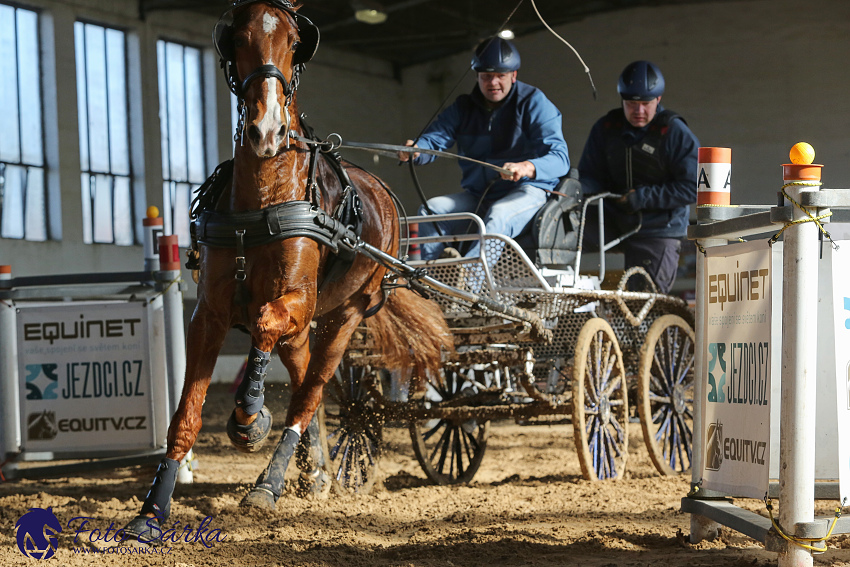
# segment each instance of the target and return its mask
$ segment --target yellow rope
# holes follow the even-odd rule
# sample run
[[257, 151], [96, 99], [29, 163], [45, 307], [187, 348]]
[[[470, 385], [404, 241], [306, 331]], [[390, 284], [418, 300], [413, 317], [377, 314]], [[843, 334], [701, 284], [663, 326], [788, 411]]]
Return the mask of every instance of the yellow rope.
[[693, 483], [689, 492], [687, 495], [688, 497], [692, 497], [697, 494], [700, 490], [702, 486], [704, 478], [701, 478], [697, 483]]
[[814, 222], [823, 234], [830, 242], [834, 249], [839, 249], [837, 245], [832, 239], [828, 231], [827, 232], [819, 220], [832, 216], [832, 212], [822, 214], [816, 217], [809, 210], [798, 203], [788, 195], [785, 189], [792, 186], [821, 186], [821, 182], [796, 181], [784, 184], [781, 190], [784, 197], [790, 201], [795, 206], [806, 214], [808, 218], [794, 220], [786, 223], [784, 227], [772, 237], [768, 240], [770, 245], [777, 242], [782, 233], [791, 226], [807, 222]]
[[[780, 536], [788, 542], [803, 548], [819, 553], [824, 553], [828, 549], [826, 541], [832, 534], [836, 524], [841, 515], [842, 506], [836, 506], [835, 515], [827, 534], [822, 538], [801, 538], [785, 534], [774, 517], [772, 511], [773, 509], [771, 501], [766, 495], [764, 501], [773, 527]], [[824, 542], [823, 548], [807, 544], [801, 542]]]

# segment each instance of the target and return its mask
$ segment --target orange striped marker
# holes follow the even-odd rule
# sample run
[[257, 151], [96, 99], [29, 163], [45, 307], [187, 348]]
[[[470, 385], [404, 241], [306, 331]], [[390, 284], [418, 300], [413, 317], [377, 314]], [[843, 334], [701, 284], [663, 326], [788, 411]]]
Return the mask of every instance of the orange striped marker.
[[160, 271], [167, 271], [180, 270], [180, 260], [178, 243], [178, 239], [177, 235], [158, 236], [159, 256]]
[[698, 169], [697, 206], [730, 206], [731, 200], [731, 148], [709, 147], [699, 147], [698, 152]]

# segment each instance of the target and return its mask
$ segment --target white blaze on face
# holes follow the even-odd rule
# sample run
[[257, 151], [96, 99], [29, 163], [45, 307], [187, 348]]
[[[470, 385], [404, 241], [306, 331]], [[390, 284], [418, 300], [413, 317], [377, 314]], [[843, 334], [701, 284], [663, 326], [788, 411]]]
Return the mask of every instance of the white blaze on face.
[[268, 34], [270, 34], [275, 31], [278, 23], [278, 18], [266, 12], [263, 16], [263, 31]]
[[257, 125], [263, 136], [270, 131], [276, 131], [280, 128], [281, 106], [277, 94], [277, 84], [278, 80], [274, 78], [266, 78], [264, 81], [266, 85], [266, 93], [265, 112], [261, 120]]
[[[274, 78], [266, 78], [264, 81], [266, 89], [265, 111], [260, 121], [256, 124], [261, 134], [261, 140], [270, 141], [274, 139], [274, 134], [278, 132], [282, 126], [281, 113], [281, 102], [278, 97], [278, 80]], [[275, 31], [279, 22], [278, 18], [266, 12], [263, 16], [263, 30], [267, 35], [272, 35]], [[267, 56], [266, 64], [273, 64], [271, 57], [271, 52]], [[271, 41], [267, 44], [272, 45]], [[272, 134], [271, 138], [268, 134]]]

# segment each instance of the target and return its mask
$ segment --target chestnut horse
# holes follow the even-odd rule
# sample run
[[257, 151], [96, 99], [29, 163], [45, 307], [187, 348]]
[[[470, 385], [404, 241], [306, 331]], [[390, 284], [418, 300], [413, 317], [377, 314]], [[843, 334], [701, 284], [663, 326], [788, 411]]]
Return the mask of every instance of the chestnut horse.
[[[201, 424], [201, 411], [215, 362], [228, 330], [236, 325], [250, 331], [252, 347], [227, 430], [232, 442], [243, 451], [255, 451], [271, 429], [271, 415], [263, 404], [263, 380], [273, 347], [290, 374], [292, 395], [280, 440], [271, 460], [241, 504], [273, 509], [283, 489], [285, 471], [294, 452], [312, 448], [314, 459], [296, 459], [303, 478], [319, 477], [315, 417], [325, 386], [339, 365], [353, 331], [364, 319], [377, 338], [388, 367], [415, 366], [420, 374], [439, 369], [442, 348], [451, 349], [451, 338], [437, 306], [402, 287], [387, 295], [382, 285], [386, 268], [353, 252], [346, 261], [339, 240], [358, 228], [361, 240], [395, 257], [399, 249], [399, 217], [391, 194], [375, 176], [336, 159], [317, 152], [297, 111], [296, 94], [300, 73], [318, 46], [318, 29], [287, 0], [237, 0], [219, 23], [215, 39], [230, 87], [239, 99], [240, 117], [231, 183], [227, 161], [202, 188], [202, 206], [192, 226], [199, 254], [198, 303], [188, 328], [186, 377], [181, 399], [167, 434], [167, 451], [139, 514], [124, 530], [128, 536], [156, 543], [158, 528], [168, 517], [178, 466], [196, 440]], [[205, 197], [208, 185], [220, 186], [220, 193]], [[339, 278], [340, 264], [348, 271]]]

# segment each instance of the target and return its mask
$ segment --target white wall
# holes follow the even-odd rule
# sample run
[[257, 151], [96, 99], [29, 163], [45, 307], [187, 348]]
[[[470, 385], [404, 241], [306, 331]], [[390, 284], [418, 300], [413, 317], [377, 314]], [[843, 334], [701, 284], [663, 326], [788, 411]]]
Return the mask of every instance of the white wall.
[[[812, 143], [824, 168], [825, 187], [850, 187], [850, 149], [847, 144], [848, 115], [843, 106], [850, 90], [850, 76], [846, 62], [850, 32], [850, 3], [843, 0], [754, 0], [639, 8], [601, 14], [556, 29], [583, 55], [599, 91], [599, 100], [594, 102], [585, 72], [570, 50], [546, 31], [516, 40], [524, 61], [519, 78], [541, 88], [562, 111], [571, 159], [577, 164], [587, 133], [595, 120], [617, 104], [616, 79], [623, 67], [632, 60], [646, 58], [660, 65], [668, 82], [664, 104], [683, 115], [703, 144], [733, 148], [733, 203], [774, 203], [781, 183], [780, 164], [787, 161], [788, 148], [799, 139]], [[136, 1], [56, 2], [31, 0], [25, 3], [51, 12], [57, 40], [44, 60], [54, 59], [58, 88], [53, 128], [58, 133], [56, 178], [61, 184], [61, 204], [52, 203], [61, 215], [62, 241], [37, 243], [0, 239], [0, 264], [12, 264], [15, 276], [95, 271], [129, 271], [142, 269], [142, 248], [82, 244], [72, 24], [77, 14], [99, 23], [121, 25], [137, 35], [143, 60], [139, 68], [145, 136], [141, 148], [144, 170], [135, 172], [146, 189], [147, 204], [161, 205], [161, 180], [155, 42], [162, 37], [207, 45], [214, 19], [173, 12], [154, 12], [144, 22], [138, 19]], [[418, 133], [468, 67], [470, 56], [466, 54], [406, 69], [396, 81], [388, 64], [321, 47], [302, 78], [299, 106], [320, 135], [336, 132], [348, 140], [399, 144]], [[399, 167], [396, 160], [348, 150], [343, 155], [381, 175], [400, 196], [412, 214], [419, 203], [405, 167]], [[418, 170], [428, 196], [458, 190], [459, 173], [456, 164], [443, 161]], [[229, 94], [222, 79], [216, 79], [214, 104], [217, 109], [219, 160], [230, 155]], [[475, 80], [469, 72], [454, 96], [471, 88]], [[194, 296], [194, 285], [190, 283], [187, 295]]]

